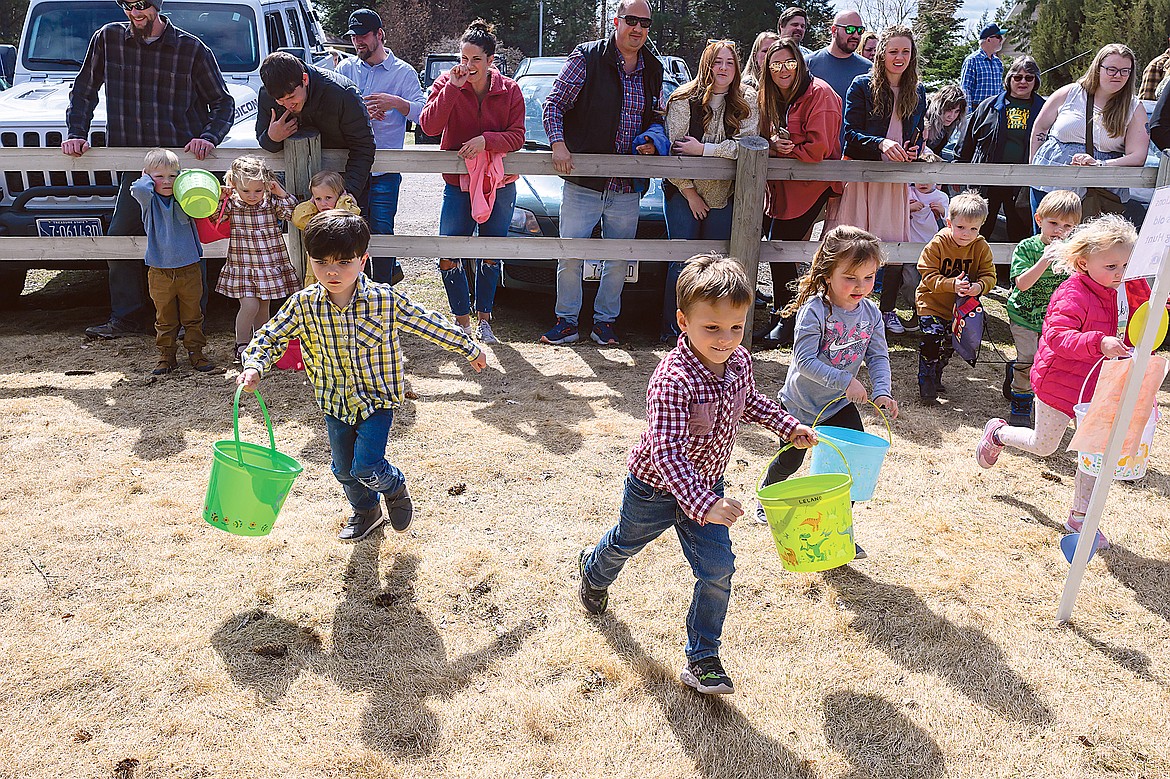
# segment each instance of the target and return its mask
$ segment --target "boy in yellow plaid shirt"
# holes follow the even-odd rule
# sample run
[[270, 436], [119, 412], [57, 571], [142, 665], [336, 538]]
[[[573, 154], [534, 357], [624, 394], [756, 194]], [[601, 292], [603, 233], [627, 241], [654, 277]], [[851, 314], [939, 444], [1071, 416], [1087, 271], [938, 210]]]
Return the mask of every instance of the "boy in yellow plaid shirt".
[[[332, 455], [332, 469], [355, 512], [338, 538], [347, 542], [361, 541], [388, 518], [395, 531], [405, 532], [411, 523], [413, 508], [403, 472], [386, 460], [385, 451], [394, 409], [402, 402], [404, 389], [399, 330], [418, 335], [444, 348], [464, 355], [478, 373], [486, 366], [486, 357], [462, 330], [434, 312], [419, 307], [390, 286], [373, 282], [362, 272], [368, 259], [369, 229], [361, 217], [344, 210], [327, 210], [313, 217], [304, 229], [304, 246], [318, 281], [290, 297], [274, 317], [256, 333], [241, 358], [243, 369], [237, 381], [250, 391], [283, 353], [290, 340], [299, 339], [306, 369], [318, 405], [323, 409]], [[382, 510], [380, 498], [385, 500], [386, 514]]]

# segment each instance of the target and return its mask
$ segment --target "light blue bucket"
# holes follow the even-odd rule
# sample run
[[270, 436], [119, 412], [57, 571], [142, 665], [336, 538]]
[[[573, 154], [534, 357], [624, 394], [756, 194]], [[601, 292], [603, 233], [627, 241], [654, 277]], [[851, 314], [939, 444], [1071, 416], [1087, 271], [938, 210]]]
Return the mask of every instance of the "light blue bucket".
[[892, 434], [889, 423], [881, 409], [873, 405], [886, 424], [890, 440], [862, 431], [832, 426], [814, 426], [818, 437], [835, 444], [836, 449], [828, 447], [813, 447], [809, 473], [814, 475], [838, 473], [849, 473], [853, 476], [850, 497], [853, 501], [866, 501], [871, 499], [875, 491], [884, 458], [892, 443]]

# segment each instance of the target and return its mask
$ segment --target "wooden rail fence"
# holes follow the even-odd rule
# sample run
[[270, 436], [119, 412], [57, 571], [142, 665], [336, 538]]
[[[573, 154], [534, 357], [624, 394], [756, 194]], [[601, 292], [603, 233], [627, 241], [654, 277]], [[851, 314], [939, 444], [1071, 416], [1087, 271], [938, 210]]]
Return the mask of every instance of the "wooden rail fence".
[[[373, 236], [370, 248], [373, 255], [421, 257], [480, 257], [517, 261], [570, 257], [588, 260], [678, 261], [708, 250], [729, 253], [739, 259], [754, 282], [759, 262], [807, 262], [816, 250], [817, 242], [759, 240], [767, 180], [860, 181], [902, 183], [929, 181], [998, 186], [1038, 186], [1151, 188], [1170, 184], [1170, 157], [1164, 152], [1158, 168], [1138, 168], [844, 161], [828, 161], [816, 164], [767, 157], [767, 143], [759, 137], [741, 138], [738, 159], [620, 155], [574, 155], [574, 175], [736, 180], [731, 241], [565, 239], [552, 237], [482, 238], [405, 235]], [[204, 161], [177, 150], [182, 166], [224, 172], [235, 157], [245, 154], [261, 155], [274, 170], [285, 172], [286, 186], [299, 197], [306, 197], [309, 178], [320, 169], [344, 170], [346, 152], [321, 149], [316, 133], [305, 133], [288, 140], [281, 155], [254, 149], [218, 148]], [[96, 260], [142, 258], [146, 239], [134, 237], [71, 238], [4, 237], [0, 239], [0, 262], [46, 262], [84, 258]], [[0, 148], [0, 161], [5, 171], [137, 171], [147, 150], [136, 148], [94, 148], [80, 158], [65, 157], [58, 148]], [[426, 149], [377, 151], [373, 172], [466, 174], [465, 164], [455, 152]], [[506, 156], [505, 172], [520, 175], [555, 175], [551, 153], [521, 151]], [[885, 243], [891, 262], [916, 262], [924, 243]], [[290, 229], [289, 246], [303, 276], [306, 267], [298, 231]], [[992, 243], [992, 250], [998, 264], [1008, 264], [1014, 244]], [[208, 257], [224, 257], [226, 241], [207, 246]]]

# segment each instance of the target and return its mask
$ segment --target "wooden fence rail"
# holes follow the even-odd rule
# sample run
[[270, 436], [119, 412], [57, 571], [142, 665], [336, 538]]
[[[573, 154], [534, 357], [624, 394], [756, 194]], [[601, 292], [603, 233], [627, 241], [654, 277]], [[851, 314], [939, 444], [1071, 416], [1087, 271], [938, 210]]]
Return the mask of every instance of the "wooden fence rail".
[[[1151, 188], [1170, 184], [1170, 158], [1164, 152], [1158, 168], [1139, 168], [835, 161], [814, 164], [767, 157], [767, 144], [758, 137], [741, 138], [738, 159], [625, 155], [573, 155], [575, 175], [736, 180], [731, 241], [625, 240], [541, 238], [477, 238], [403, 235], [374, 236], [370, 247], [372, 255], [428, 257], [482, 257], [516, 261], [571, 257], [588, 260], [678, 261], [706, 251], [729, 252], [741, 260], [754, 282], [758, 262], [808, 262], [818, 244], [801, 241], [760, 241], [764, 192], [768, 180], [863, 181], [892, 183], [949, 182], [975, 185]], [[316, 133], [305, 133], [286, 141], [284, 153], [275, 154], [253, 149], [218, 148], [204, 161], [179, 151], [181, 165], [223, 172], [237, 155], [260, 154], [274, 170], [284, 171], [289, 191], [306, 198], [308, 180], [318, 169], [344, 170], [346, 152], [320, 149]], [[49, 262], [84, 258], [96, 260], [142, 258], [146, 240], [132, 237], [54, 238], [0, 237], [0, 262]], [[0, 148], [0, 163], [5, 171], [46, 171], [63, 172], [139, 170], [146, 148], [96, 148], [79, 158], [66, 157], [56, 148]], [[377, 151], [373, 172], [460, 174], [467, 170], [456, 152], [431, 149]], [[505, 172], [519, 175], [555, 175], [550, 152], [524, 151], [506, 156]], [[891, 262], [916, 262], [923, 243], [889, 243], [884, 245]], [[303, 276], [306, 266], [298, 232], [293, 229], [288, 238], [294, 260]], [[997, 263], [1008, 263], [1014, 244], [990, 244]], [[226, 241], [206, 247], [208, 257], [224, 257]]]

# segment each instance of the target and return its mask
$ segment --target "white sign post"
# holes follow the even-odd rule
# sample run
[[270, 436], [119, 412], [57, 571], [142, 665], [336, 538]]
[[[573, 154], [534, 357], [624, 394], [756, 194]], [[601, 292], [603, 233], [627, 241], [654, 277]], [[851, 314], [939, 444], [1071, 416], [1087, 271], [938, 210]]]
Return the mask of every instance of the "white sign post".
[[[1154, 347], [1154, 342], [1170, 291], [1170, 273], [1167, 269], [1167, 261], [1170, 257], [1170, 186], [1156, 191], [1125, 274], [1125, 280], [1151, 276], [1155, 278], [1149, 302], [1149, 314], [1136, 344], [1131, 367], [1121, 398], [1120, 406], [1109, 435], [1103, 456], [1100, 472], [1093, 489], [1085, 518], [1058, 609], [1057, 620], [1063, 624], [1070, 620], [1100, 523], [1103, 511], [1128, 428], [1128, 423], [1134, 413], [1144, 376]], [[1125, 294], [1124, 285], [1118, 294]]]

